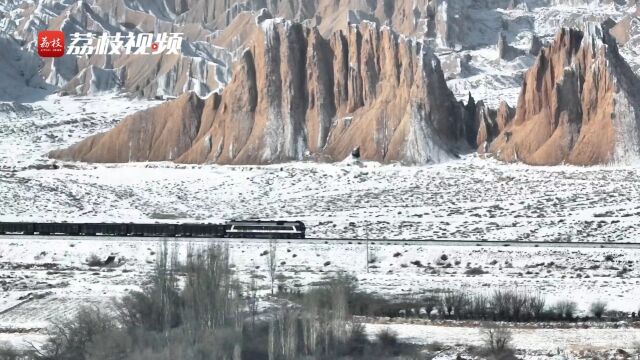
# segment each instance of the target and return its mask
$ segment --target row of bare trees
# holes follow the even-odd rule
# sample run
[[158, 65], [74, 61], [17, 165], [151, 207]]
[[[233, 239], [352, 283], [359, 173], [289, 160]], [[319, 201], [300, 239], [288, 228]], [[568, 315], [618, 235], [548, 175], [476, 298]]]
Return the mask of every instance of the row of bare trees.
[[[404, 348], [386, 335], [383, 341], [372, 341], [367, 337], [363, 327], [353, 322], [349, 303], [354, 286], [352, 279], [340, 276], [325, 279], [325, 283], [299, 294], [296, 302], [258, 312], [257, 301], [257, 284], [246, 289], [239, 283], [231, 265], [227, 246], [217, 245], [198, 250], [188, 246], [186, 258], [178, 258], [178, 251], [165, 243], [158, 252], [155, 267], [141, 291], [136, 291], [113, 303], [113, 309], [82, 308], [75, 317], [55, 324], [51, 327], [47, 341], [22, 358], [41, 360], [167, 360], [172, 359], [195, 360], [229, 360], [256, 359], [275, 360], [348, 358], [353, 359], [377, 359], [379, 354], [394, 354]], [[267, 262], [275, 264], [275, 255]]]
[[280, 359], [287, 360], [310, 356], [326, 357], [335, 354], [337, 350], [348, 343], [354, 328], [348, 306], [348, 290], [345, 285], [339, 281], [332, 281], [320, 289], [312, 290], [303, 296], [300, 307], [284, 307], [275, 313], [269, 323], [269, 359], [276, 360]]
[[[569, 300], [561, 300], [553, 304], [548, 304], [543, 295], [537, 291], [531, 291], [527, 288], [519, 288], [501, 288], [485, 293], [470, 293], [464, 290], [444, 290], [426, 297], [421, 301], [410, 303], [415, 307], [409, 311], [404, 310], [404, 314], [414, 313], [418, 314], [416, 307], [422, 307], [429, 317], [435, 310], [440, 316], [459, 320], [469, 319], [517, 322], [524, 321], [542, 321], [546, 320], [563, 321], [569, 321], [575, 319], [577, 310], [576, 302]], [[607, 309], [607, 303], [598, 299], [590, 305], [590, 313], [597, 319], [601, 319]]]
[[[397, 300], [386, 299], [372, 294], [362, 293], [354, 293], [349, 303], [355, 315], [396, 317], [401, 316], [431, 317], [435, 316], [446, 319], [519, 322], [524, 321], [569, 321], [575, 318], [578, 307], [574, 301], [562, 300], [552, 304], [548, 304], [543, 294], [537, 291], [531, 291], [527, 288], [500, 288], [482, 293], [475, 293], [469, 290], [441, 290], [427, 296], [420, 298]], [[602, 317], [606, 309], [606, 303], [597, 300], [591, 307], [591, 313], [598, 319]]]

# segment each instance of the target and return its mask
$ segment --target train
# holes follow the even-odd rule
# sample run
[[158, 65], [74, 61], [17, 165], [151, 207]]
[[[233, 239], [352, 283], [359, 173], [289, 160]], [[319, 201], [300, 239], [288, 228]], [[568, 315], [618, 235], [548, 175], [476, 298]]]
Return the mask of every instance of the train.
[[247, 238], [268, 238], [301, 239], [305, 238], [306, 227], [302, 221], [275, 221], [253, 220], [232, 220], [223, 224], [203, 223], [181, 223], [177, 224], [167, 223], [80, 223], [58, 222], [35, 223], [29, 222], [0, 222], [0, 235], [8, 234], [29, 235], [56, 235], [89, 236], [175, 237]]

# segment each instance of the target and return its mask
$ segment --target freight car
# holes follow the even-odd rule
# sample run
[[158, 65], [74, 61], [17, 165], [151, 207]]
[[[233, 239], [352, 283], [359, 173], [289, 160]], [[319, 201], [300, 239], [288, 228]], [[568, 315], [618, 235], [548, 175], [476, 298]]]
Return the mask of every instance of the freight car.
[[79, 235], [80, 233], [81, 224], [71, 223], [34, 223], [34, 232], [43, 235], [65, 234], [68, 235]]
[[186, 223], [178, 225], [180, 229], [179, 231], [181, 236], [190, 237], [225, 237], [225, 225], [221, 224], [202, 224]]
[[5, 222], [0, 224], [0, 234], [15, 234], [34, 235], [34, 223], [10, 222]]
[[81, 225], [81, 234], [88, 236], [104, 235], [115, 236], [124, 236], [129, 235], [128, 224], [111, 223], [86, 223]]

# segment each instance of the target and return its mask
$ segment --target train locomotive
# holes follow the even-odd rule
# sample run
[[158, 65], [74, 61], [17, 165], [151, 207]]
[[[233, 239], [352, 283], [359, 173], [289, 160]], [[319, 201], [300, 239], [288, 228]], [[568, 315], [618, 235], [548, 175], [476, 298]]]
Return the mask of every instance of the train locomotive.
[[43, 235], [101, 236], [170, 237], [252, 238], [267, 238], [300, 239], [305, 238], [305, 224], [300, 221], [272, 221], [250, 220], [246, 221], [232, 220], [223, 224], [201, 223], [184, 223], [180, 224], [162, 223], [77, 223], [59, 222], [39, 223], [17, 222], [0, 222], [0, 234]]

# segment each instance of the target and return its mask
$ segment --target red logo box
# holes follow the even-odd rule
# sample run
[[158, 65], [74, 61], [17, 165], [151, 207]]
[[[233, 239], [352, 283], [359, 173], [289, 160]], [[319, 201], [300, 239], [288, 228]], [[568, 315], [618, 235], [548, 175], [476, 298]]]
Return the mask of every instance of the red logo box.
[[38, 41], [37, 43], [38, 55], [42, 57], [62, 57], [65, 53], [64, 36], [64, 32], [55, 30], [48, 30], [46, 31], [40, 31], [38, 34]]

